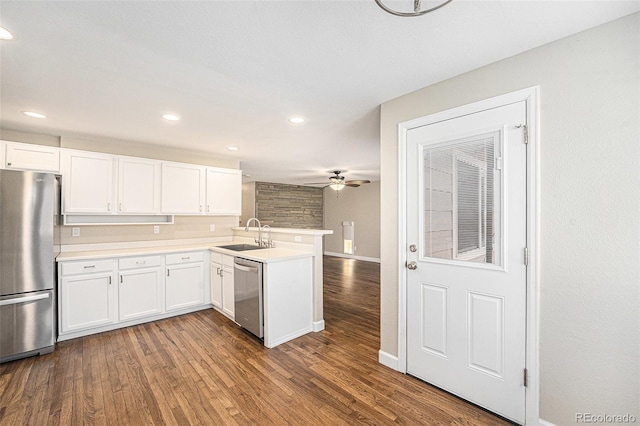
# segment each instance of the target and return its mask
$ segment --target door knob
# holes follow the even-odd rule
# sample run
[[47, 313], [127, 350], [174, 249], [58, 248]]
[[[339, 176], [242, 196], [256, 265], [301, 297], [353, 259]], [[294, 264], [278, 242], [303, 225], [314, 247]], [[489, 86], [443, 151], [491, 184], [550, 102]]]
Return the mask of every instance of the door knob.
[[411, 244], [409, 248], [410, 251], [412, 252], [416, 252], [417, 250], [417, 246], [415, 244]]
[[410, 270], [416, 270], [417, 268], [417, 263], [415, 261], [411, 261], [406, 263], [406, 267]]

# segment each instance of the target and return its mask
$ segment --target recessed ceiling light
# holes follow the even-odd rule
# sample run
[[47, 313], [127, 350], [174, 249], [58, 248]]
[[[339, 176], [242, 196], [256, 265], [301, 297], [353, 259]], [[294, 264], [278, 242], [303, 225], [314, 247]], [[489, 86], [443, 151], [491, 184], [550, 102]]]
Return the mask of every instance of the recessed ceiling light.
[[299, 116], [289, 117], [289, 122], [293, 124], [300, 124], [304, 122], [306, 120], [302, 117]]
[[169, 121], [176, 121], [180, 120], [180, 117], [174, 114], [164, 114], [163, 113], [162, 118]]
[[43, 119], [47, 117], [43, 114], [31, 111], [23, 111], [23, 115], [24, 114], [30, 117], [35, 118]]
[[0, 40], [10, 40], [14, 39], [14, 37], [8, 30], [3, 27], [0, 27]]
[[231, 151], [238, 151], [239, 149], [239, 147], [235, 146], [228, 146], [227, 149]]

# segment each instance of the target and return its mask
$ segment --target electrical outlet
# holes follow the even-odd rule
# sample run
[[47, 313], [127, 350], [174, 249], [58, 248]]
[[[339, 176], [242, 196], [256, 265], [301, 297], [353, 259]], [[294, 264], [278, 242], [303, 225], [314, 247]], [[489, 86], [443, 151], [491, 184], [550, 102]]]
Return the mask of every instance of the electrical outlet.
[[79, 237], [80, 235], [80, 228], [76, 227], [73, 227], [72, 230], [72, 237]]
[[302, 242], [302, 237], [300, 236], [294, 236], [294, 241], [297, 242]]
[[214, 224], [210, 224], [210, 227], [209, 225], [210, 232], [214, 232], [216, 229], [216, 225]]
[[155, 225], [153, 228], [153, 233], [155, 234], [159, 234], [160, 230], [158, 225]]

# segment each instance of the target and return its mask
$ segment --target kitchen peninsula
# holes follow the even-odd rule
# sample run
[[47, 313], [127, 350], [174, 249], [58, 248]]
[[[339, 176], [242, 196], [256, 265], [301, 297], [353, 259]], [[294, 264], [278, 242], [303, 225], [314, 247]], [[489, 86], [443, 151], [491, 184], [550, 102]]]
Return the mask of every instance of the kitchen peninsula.
[[223, 284], [216, 281], [235, 256], [256, 260], [264, 264], [265, 279], [264, 310], [265, 331], [264, 346], [272, 347], [311, 331], [320, 331], [324, 329], [322, 306], [322, 236], [333, 232], [324, 230], [272, 229], [274, 247], [242, 252], [217, 247], [234, 243], [254, 244], [253, 237], [258, 229], [232, 228], [233, 236], [199, 239], [75, 245], [63, 245], [57, 259], [59, 288], [58, 307], [59, 341], [170, 317], [213, 307], [233, 319], [233, 309], [224, 309], [223, 300], [230, 304], [233, 279]]

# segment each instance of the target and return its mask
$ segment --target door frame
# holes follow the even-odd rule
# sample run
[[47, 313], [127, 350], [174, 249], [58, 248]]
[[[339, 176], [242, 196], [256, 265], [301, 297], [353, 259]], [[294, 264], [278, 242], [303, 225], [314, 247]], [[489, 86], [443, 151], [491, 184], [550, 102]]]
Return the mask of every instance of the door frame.
[[539, 258], [539, 220], [540, 216], [539, 171], [540, 156], [539, 149], [539, 85], [513, 92], [406, 121], [398, 124], [398, 287], [398, 347], [397, 370], [407, 374], [407, 270], [404, 266], [407, 259], [407, 231], [406, 154], [407, 132], [412, 129], [497, 107], [522, 101], [526, 102], [528, 134], [527, 167], [527, 204], [526, 208], [528, 260], [526, 276], [527, 283], [526, 296], [526, 331], [525, 350], [527, 374], [527, 386], [525, 390], [525, 424], [537, 424], [539, 420]]

